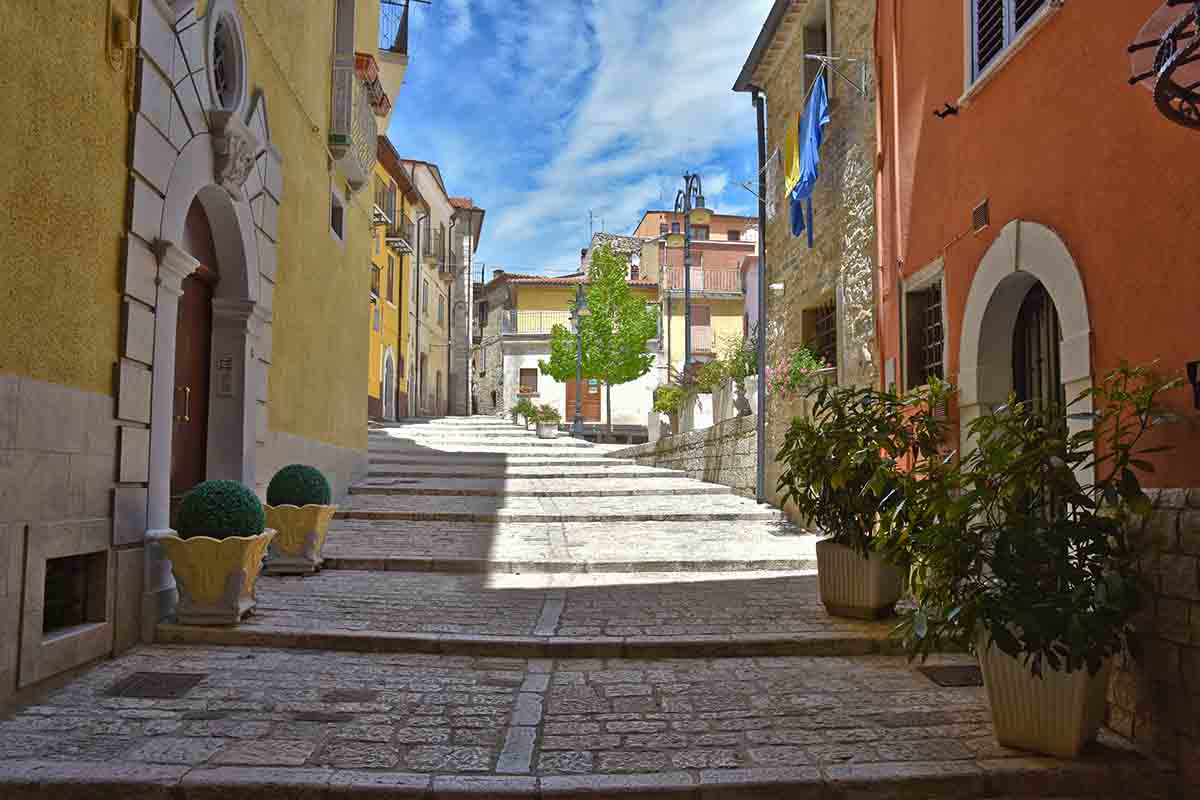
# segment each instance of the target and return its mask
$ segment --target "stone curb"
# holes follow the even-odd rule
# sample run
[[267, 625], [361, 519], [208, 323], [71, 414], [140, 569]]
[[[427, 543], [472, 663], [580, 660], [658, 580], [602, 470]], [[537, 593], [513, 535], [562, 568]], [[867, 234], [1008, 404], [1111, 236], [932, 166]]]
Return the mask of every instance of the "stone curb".
[[852, 797], [939, 800], [943, 798], [1148, 798], [1168, 797], [1171, 774], [1136, 756], [1113, 763], [1064, 761], [1034, 757], [988, 761], [879, 763], [650, 773], [543, 776], [449, 775], [318, 768], [166, 766], [85, 762], [0, 761], [0, 796], [7, 800], [84, 800], [349, 800], [353, 798], [421, 798], [443, 800], [515, 797], [536, 798], [669, 798], [673, 800], [741, 800], [745, 798], [777, 798], [781, 800], [847, 800]]
[[583, 514], [528, 513], [424, 512], [348, 510], [335, 513], [335, 519], [473, 522], [496, 523], [522, 522], [545, 523], [576, 522], [707, 522], [718, 521], [777, 522], [786, 519], [780, 511], [739, 511], [692, 513], [649, 512], [639, 513]]
[[[676, 489], [646, 488], [633, 489], [555, 490], [522, 490], [510, 491], [497, 488], [450, 488], [407, 486], [392, 487], [380, 486], [351, 487], [348, 494], [385, 496], [392, 495], [441, 496], [533, 497], [625, 497], [650, 496], [730, 495], [733, 488], [721, 485], [696, 482], [694, 486]], [[666, 476], [643, 476], [652, 479], [660, 479]]]
[[410, 653], [499, 658], [626, 658], [631, 659], [740, 657], [897, 655], [903, 653], [902, 643], [885, 636], [873, 638], [862, 634], [750, 634], [675, 636], [583, 637], [452, 634], [335, 630], [302, 630], [265, 626], [243, 627], [212, 627], [161, 623], [156, 628], [155, 642], [165, 644], [192, 644], [370, 653]]
[[323, 568], [329, 570], [349, 570], [383, 572], [426, 572], [460, 574], [563, 574], [660, 573], [683, 572], [687, 573], [765, 571], [815, 571], [817, 567], [816, 559], [746, 559], [681, 561], [677, 560], [605, 561], [591, 562], [565, 561], [495, 561], [484, 558], [462, 557], [399, 556], [380, 557], [358, 556], [328, 556], [324, 558]]
[[[567, 458], [551, 456], [540, 456], [541, 460], [512, 462], [495, 459], [509, 454], [503, 452], [480, 451], [472, 453], [446, 454], [446, 458], [408, 458], [370, 457], [369, 468], [380, 466], [444, 467], [449, 466], [531, 467], [564, 466], [636, 466], [635, 462], [629, 461], [587, 457], [575, 458]], [[522, 456], [522, 458], [539, 458], [539, 456]]]
[[[428, 478], [463, 479], [485, 479], [504, 478], [520, 480], [536, 480], [547, 479], [541, 474], [527, 474], [506, 472], [506, 467], [522, 467], [527, 465], [519, 464], [497, 465], [498, 469], [493, 471], [468, 472], [456, 470], [452, 472], [444, 471], [435, 472], [431, 471], [372, 470], [368, 472], [367, 479], [384, 478]], [[556, 478], [585, 480], [594, 479], [676, 479], [689, 477], [684, 471], [652, 468], [658, 470], [651, 472], [586, 472], [563, 474]]]

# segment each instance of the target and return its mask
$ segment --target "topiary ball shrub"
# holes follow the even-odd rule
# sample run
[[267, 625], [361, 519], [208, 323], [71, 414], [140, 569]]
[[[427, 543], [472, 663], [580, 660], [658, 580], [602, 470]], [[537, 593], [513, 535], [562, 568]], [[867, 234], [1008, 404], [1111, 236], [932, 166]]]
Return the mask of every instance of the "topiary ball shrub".
[[201, 483], [185, 494], [178, 509], [176, 526], [179, 536], [185, 539], [197, 536], [204, 536], [221, 539], [237, 536], [251, 536], [261, 534], [265, 527], [265, 514], [262, 504], [253, 492], [238, 482], [227, 480], [210, 480]]
[[311, 504], [316, 505], [329, 505], [331, 501], [331, 487], [324, 475], [316, 468], [300, 464], [292, 464], [282, 468], [272, 477], [267, 490], [267, 504], [271, 506], [292, 505], [300, 507]]

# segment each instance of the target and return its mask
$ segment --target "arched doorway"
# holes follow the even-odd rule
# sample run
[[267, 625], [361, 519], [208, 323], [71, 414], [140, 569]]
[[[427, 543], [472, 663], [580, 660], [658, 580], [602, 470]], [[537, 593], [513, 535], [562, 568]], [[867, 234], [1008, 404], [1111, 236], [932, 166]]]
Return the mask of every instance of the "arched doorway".
[[1018, 312], [1013, 337], [1013, 388], [1017, 401], [1030, 404], [1039, 413], [1063, 412], [1066, 401], [1061, 372], [1060, 347], [1062, 337], [1061, 326], [1054, 301], [1039, 281], [1029, 289]]
[[183, 235], [183, 249], [200, 264], [195, 271], [183, 280], [176, 327], [174, 376], [174, 409], [171, 444], [171, 469], [170, 488], [172, 517], [182, 495], [206, 478], [209, 422], [210, 367], [213, 325], [212, 299], [219, 276], [211, 228], [201, 203], [196, 198], [188, 209]]
[[382, 371], [381, 392], [384, 419], [395, 419], [396, 415], [395, 405], [396, 387], [395, 383], [396, 373], [393, 356], [390, 349], [385, 353]]

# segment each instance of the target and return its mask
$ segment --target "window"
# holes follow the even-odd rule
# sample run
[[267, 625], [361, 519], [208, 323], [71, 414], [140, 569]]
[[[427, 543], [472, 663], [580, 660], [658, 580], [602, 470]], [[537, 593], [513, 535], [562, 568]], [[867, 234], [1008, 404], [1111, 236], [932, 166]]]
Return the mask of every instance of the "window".
[[380, 280], [381, 272], [380, 267], [372, 266], [371, 271], [371, 295], [373, 299], [378, 299], [380, 292]]
[[373, 305], [372, 320], [373, 330], [377, 332], [381, 331], [381, 311], [377, 303]]
[[832, 367], [837, 365], [837, 336], [836, 301], [832, 299], [817, 307], [806, 309], [802, 312], [802, 330], [803, 340], [810, 351]]
[[659, 227], [659, 231], [660, 235], [664, 235], [668, 233], [669, 226], [665, 223], [661, 223]]
[[429, 284], [427, 278], [423, 282], [422, 287], [421, 310], [424, 315], [428, 317], [429, 309], [428, 310], [429, 303]]
[[944, 323], [942, 309], [942, 284], [940, 279], [929, 285], [906, 292], [904, 296], [906, 384], [909, 390], [928, 383], [931, 378], [942, 378], [944, 374]]
[[485, 301], [480, 303], [479, 310], [480, 326], [485, 328], [488, 323], [488, 317], [489, 307], [488, 303]]
[[630, 268], [629, 279], [632, 281], [638, 281], [640, 274], [640, 266], [637, 264], [631, 264]]
[[727, 240], [735, 242], [740, 241], [740, 231], [735, 229], [730, 229], [727, 233]]
[[709, 240], [709, 226], [692, 226], [691, 231], [691, 238], [694, 240]]
[[445, 296], [439, 293], [437, 309], [437, 322], [439, 326], [444, 326], [444, 320]]
[[344, 226], [345, 202], [340, 196], [336, 189], [331, 189], [330, 222], [330, 226], [331, 232], [337, 242], [342, 242], [344, 239]]
[[390, 253], [387, 258], [388, 267], [387, 268], [387, 279], [386, 296], [389, 303], [395, 303], [395, 259]]
[[972, 68], [972, 77], [976, 79], [1001, 55], [1047, 4], [1047, 0], [971, 0], [972, 20], [971, 36]]
[[671, 233], [680, 233], [680, 222], [671, 222]]
[[223, 110], [233, 110], [237, 105], [242, 93], [244, 80], [243, 59], [243, 46], [240, 33], [229, 14], [225, 14], [216, 21], [211, 46], [211, 77], [216, 99]]
[[538, 395], [538, 369], [534, 368], [522, 368], [519, 372], [519, 394], [524, 395]]

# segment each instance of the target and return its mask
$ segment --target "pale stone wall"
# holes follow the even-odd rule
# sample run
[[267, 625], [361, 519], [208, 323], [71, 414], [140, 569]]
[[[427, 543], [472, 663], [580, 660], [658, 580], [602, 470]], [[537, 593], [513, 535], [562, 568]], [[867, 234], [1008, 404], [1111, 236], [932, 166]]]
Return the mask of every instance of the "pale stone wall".
[[731, 487], [736, 494], [754, 498], [756, 491], [756, 417], [752, 415], [725, 421], [704, 429], [662, 438], [656, 441], [616, 451], [609, 454], [615, 458], [631, 458], [641, 465], [680, 470], [687, 473], [688, 477]]
[[1181, 786], [1200, 787], [1200, 489], [1149, 490], [1158, 508], [1135, 537], [1134, 546], [1139, 553], [1148, 589], [1137, 624], [1143, 651], [1140, 662], [1125, 658], [1113, 675], [1107, 724], [1119, 733], [1134, 740], [1138, 747], [1177, 764]]
[[[806, 236], [792, 237], [788, 204], [781, 177], [775, 196], [776, 214], [766, 222], [767, 343], [769, 364], [786, 352], [807, 344], [803, 313], [833, 299], [837, 304], [839, 384], [869, 385], [877, 381], [874, 326], [875, 219], [874, 208], [875, 95], [871, 68], [867, 70], [868, 97], [860, 97], [847, 82], [832, 74], [826, 77], [830, 92], [830, 123], [826, 128], [821, 152], [820, 177], [813, 196], [815, 245], [810, 251]], [[767, 100], [768, 156], [783, 145], [787, 124], [794, 114], [802, 111], [807, 89], [815, 74], [815, 62], [806, 62], [804, 36], [798, 30], [786, 43], [782, 61], [765, 82]], [[831, 17], [828, 21], [832, 55], [863, 57], [870, 68], [874, 63], [873, 44], [874, 0], [830, 0]], [[768, 397], [767, 432], [768, 461], [766, 481], [769, 491], [776, 485], [779, 469], [770, 456], [779, 449], [789, 420], [801, 411], [798, 399]], [[857, 63], [842, 67], [848, 76], [861, 81], [861, 69]]]

